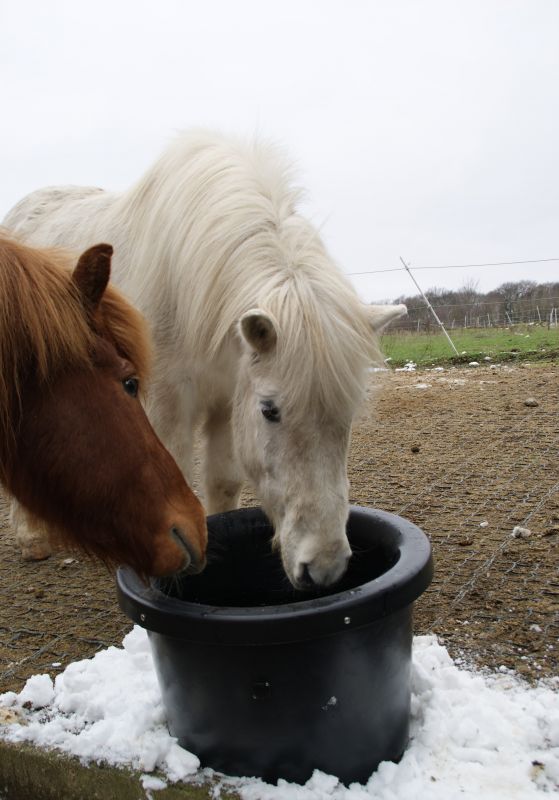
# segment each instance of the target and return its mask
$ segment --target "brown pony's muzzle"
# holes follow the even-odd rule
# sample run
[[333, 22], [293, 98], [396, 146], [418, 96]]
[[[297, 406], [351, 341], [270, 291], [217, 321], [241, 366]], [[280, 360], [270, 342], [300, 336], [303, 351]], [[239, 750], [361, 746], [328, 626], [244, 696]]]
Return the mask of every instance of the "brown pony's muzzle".
[[189, 488], [186, 498], [183, 492], [181, 499], [173, 498], [168, 505], [168, 510], [163, 528], [154, 541], [154, 560], [150, 571], [153, 576], [159, 577], [185, 571], [189, 574], [196, 574], [202, 571], [206, 565], [207, 530], [204, 510], [200, 502]]

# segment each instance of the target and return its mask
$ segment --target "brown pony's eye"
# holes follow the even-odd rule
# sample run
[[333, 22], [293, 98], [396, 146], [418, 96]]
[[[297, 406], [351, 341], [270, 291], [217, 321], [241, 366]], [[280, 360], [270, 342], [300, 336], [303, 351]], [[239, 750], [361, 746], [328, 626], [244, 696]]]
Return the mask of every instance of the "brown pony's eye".
[[138, 378], [131, 377], [126, 379], [122, 381], [124, 389], [129, 395], [133, 397], [137, 397], [139, 386], [139, 382]]

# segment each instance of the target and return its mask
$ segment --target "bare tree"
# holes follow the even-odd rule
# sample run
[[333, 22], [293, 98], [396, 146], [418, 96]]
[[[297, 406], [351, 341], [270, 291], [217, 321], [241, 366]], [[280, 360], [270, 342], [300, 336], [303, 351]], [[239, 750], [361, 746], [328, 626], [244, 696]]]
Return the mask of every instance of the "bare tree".
[[[426, 294], [442, 322], [448, 327], [482, 324], [508, 324], [508, 319], [515, 321], [537, 322], [541, 319], [547, 319], [552, 308], [559, 306], [559, 282], [538, 284], [530, 280], [507, 282], [487, 293], [478, 293], [478, 280], [468, 279], [459, 290], [450, 290], [439, 287], [430, 288]], [[392, 329], [429, 331], [434, 323], [420, 295], [403, 295], [394, 302], [405, 303], [408, 308], [408, 317], [397, 321]]]

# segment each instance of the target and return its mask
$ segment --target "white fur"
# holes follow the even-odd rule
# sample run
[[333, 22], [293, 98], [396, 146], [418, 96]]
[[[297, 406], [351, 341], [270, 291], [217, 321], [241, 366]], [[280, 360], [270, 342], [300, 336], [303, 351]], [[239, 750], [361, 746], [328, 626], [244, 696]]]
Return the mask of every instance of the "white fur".
[[[292, 187], [284, 160], [275, 148], [261, 144], [247, 144], [215, 134], [203, 132], [180, 136], [131, 190], [118, 195], [87, 188], [69, 187], [43, 189], [28, 196], [11, 211], [4, 223], [35, 244], [57, 244], [78, 249], [103, 240], [114, 244], [113, 279], [150, 321], [156, 348], [156, 370], [146, 406], [153, 426], [186, 474], [190, 478], [193, 431], [201, 421], [206, 439], [205, 496], [209, 514], [237, 507], [242, 478], [248, 479], [273, 523], [288, 577], [297, 586], [310, 577], [316, 584], [331, 584], [343, 574], [351, 552], [345, 534], [348, 500], [346, 464], [352, 418], [364, 395], [368, 366], [379, 357], [374, 332], [406, 309], [362, 305], [349, 282], [330, 259], [316, 230], [296, 210], [299, 192]], [[270, 422], [262, 416], [261, 401], [273, 399], [280, 411], [282, 422]]]

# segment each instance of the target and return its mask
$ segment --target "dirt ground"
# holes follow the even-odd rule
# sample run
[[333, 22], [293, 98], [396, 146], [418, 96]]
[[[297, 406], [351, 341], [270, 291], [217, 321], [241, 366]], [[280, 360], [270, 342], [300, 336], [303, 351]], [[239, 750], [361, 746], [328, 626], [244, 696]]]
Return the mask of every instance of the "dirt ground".
[[[491, 668], [510, 667], [531, 679], [558, 674], [559, 634], [559, 368], [557, 364], [512, 366], [485, 366], [371, 375], [374, 389], [367, 407], [356, 424], [350, 457], [351, 502], [403, 514], [424, 529], [432, 540], [436, 571], [432, 586], [416, 604], [415, 633], [436, 633], [454, 656]], [[7, 504], [0, 500], [0, 691], [20, 689], [30, 675], [47, 671], [53, 676], [73, 660], [92, 656], [99, 649], [119, 644], [131, 625], [117, 607], [113, 578], [103, 566], [67, 552], [35, 565], [20, 560], [7, 519]], [[531, 533], [513, 536], [515, 525], [528, 529]], [[538, 405], [525, 405], [533, 397]]]

